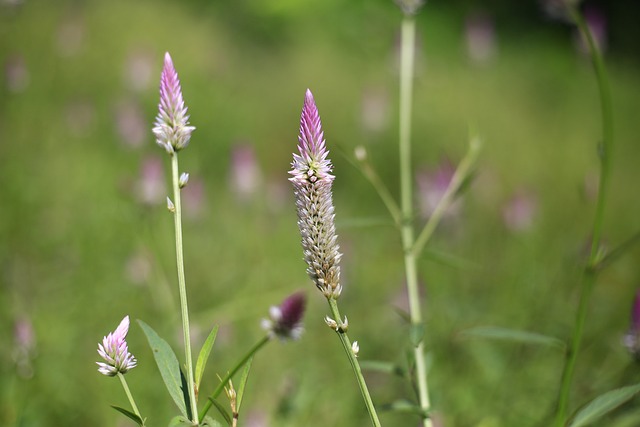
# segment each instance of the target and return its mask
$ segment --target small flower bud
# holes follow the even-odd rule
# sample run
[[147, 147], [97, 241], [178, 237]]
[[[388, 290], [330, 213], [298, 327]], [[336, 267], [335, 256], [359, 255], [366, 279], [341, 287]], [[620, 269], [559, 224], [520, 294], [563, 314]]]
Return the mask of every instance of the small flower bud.
[[345, 316], [344, 320], [339, 327], [339, 331], [342, 332], [347, 332], [349, 326], [347, 316]]
[[189, 180], [189, 173], [184, 172], [180, 175], [179, 180], [179, 188], [184, 188], [187, 184]]
[[366, 148], [362, 145], [357, 145], [354, 150], [354, 154], [357, 160], [361, 162], [365, 161], [367, 157], [367, 152]]
[[358, 341], [354, 341], [352, 344], [351, 349], [353, 353], [356, 358], [358, 357], [359, 350], [359, 346]]
[[331, 329], [336, 330], [338, 329], [338, 325], [336, 321], [328, 316], [325, 316], [325, 322]]
[[166, 198], [167, 202], [167, 207], [170, 212], [175, 213], [175, 206], [174, 204], [169, 197]]
[[269, 311], [269, 319], [263, 319], [262, 326], [268, 333], [270, 337], [278, 337], [283, 340], [290, 339], [294, 340], [299, 339], [303, 331], [302, 318], [304, 314], [306, 302], [304, 293], [295, 293], [284, 300], [279, 307], [272, 306]]

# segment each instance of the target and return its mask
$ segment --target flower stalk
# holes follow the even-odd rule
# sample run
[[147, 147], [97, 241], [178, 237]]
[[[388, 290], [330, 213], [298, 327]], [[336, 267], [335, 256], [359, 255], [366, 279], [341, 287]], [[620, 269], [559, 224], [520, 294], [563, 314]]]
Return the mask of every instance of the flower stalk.
[[177, 270], [185, 353], [189, 401], [194, 424], [198, 424], [198, 415], [191, 347], [188, 305], [187, 300], [182, 237], [182, 220], [181, 189], [186, 183], [188, 179], [188, 174], [179, 174], [178, 152], [188, 146], [191, 134], [195, 127], [189, 125], [187, 111], [183, 98], [178, 76], [170, 56], [167, 52], [164, 59], [164, 65], [161, 76], [159, 112], [153, 129], [157, 144], [165, 149], [171, 158], [173, 200], [168, 199], [168, 206], [174, 217], [176, 256]]

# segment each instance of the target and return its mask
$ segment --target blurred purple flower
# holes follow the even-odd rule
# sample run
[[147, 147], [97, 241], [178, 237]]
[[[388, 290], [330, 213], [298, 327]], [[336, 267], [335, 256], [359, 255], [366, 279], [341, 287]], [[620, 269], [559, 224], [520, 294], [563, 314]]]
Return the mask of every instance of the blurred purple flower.
[[306, 303], [306, 299], [304, 294], [300, 292], [287, 297], [279, 306], [271, 306], [269, 313], [269, 319], [263, 319], [262, 326], [272, 338], [277, 337], [282, 340], [291, 339], [295, 340], [300, 338], [303, 331], [302, 319], [304, 314]]
[[525, 231], [531, 228], [534, 222], [537, 210], [537, 198], [532, 194], [521, 191], [509, 199], [502, 209], [503, 222], [508, 229], [515, 232]]
[[14, 346], [12, 354], [19, 375], [24, 378], [29, 378], [33, 376], [33, 369], [32, 360], [36, 354], [36, 337], [31, 320], [25, 315], [21, 315], [16, 321], [14, 327]]
[[155, 156], [150, 156], [143, 159], [141, 167], [140, 175], [135, 187], [135, 191], [137, 200], [144, 205], [154, 206], [164, 202], [166, 193], [163, 164], [161, 159]]
[[120, 101], [115, 109], [115, 120], [117, 131], [121, 139], [127, 146], [135, 148], [142, 146], [146, 136], [146, 120], [142, 111], [139, 105], [132, 101]]
[[247, 202], [252, 199], [257, 192], [262, 179], [260, 170], [256, 158], [255, 152], [252, 145], [247, 144], [239, 144], [233, 147], [231, 154], [230, 187], [232, 192], [240, 202]]
[[169, 153], [183, 149], [189, 144], [191, 134], [195, 127], [189, 125], [187, 112], [187, 108], [184, 103], [178, 76], [169, 53], [167, 52], [164, 59], [164, 66], [161, 75], [159, 112], [154, 123], [153, 133], [155, 134], [157, 143]]
[[[418, 195], [418, 204], [422, 218], [428, 218], [432, 215], [438, 204], [444, 195], [455, 173], [455, 167], [448, 161], [443, 161], [433, 169], [424, 169], [417, 172], [416, 176]], [[453, 218], [459, 215], [461, 207], [461, 200], [459, 199], [453, 202], [445, 213], [445, 217]]]
[[361, 119], [364, 130], [373, 133], [378, 133], [382, 131], [387, 127], [389, 120], [389, 104], [388, 95], [382, 90], [371, 89], [365, 91], [362, 96]]
[[98, 354], [103, 358], [104, 362], [96, 362], [99, 366], [98, 372], [108, 376], [116, 376], [119, 372], [123, 374], [136, 367], [137, 362], [133, 355], [129, 353], [126, 338], [129, 327], [129, 316], [125, 316], [117, 328], [113, 333], [109, 333], [98, 346]]
[[470, 59], [476, 63], [485, 63], [492, 59], [496, 54], [495, 28], [492, 19], [488, 16], [484, 14], [475, 14], [468, 17], [465, 24], [465, 34], [467, 53]]
[[15, 54], [6, 59], [4, 66], [5, 72], [6, 85], [9, 92], [16, 93], [24, 91], [29, 86], [29, 70], [28, 70], [23, 55]]
[[640, 290], [637, 290], [635, 298], [631, 310], [630, 328], [624, 338], [624, 345], [635, 359], [640, 361]]
[[[584, 12], [584, 19], [593, 37], [596, 46], [600, 53], [604, 53], [607, 47], [607, 24], [606, 17], [602, 11], [594, 7], [587, 7]], [[589, 51], [588, 44], [583, 34], [576, 29], [574, 39], [577, 50], [583, 54], [588, 55]]]
[[333, 167], [331, 161], [327, 158], [328, 152], [326, 148], [320, 117], [311, 91], [307, 89], [301, 116], [298, 150], [299, 154], [293, 154], [292, 169], [289, 173], [293, 176], [289, 180], [293, 183], [298, 217], [298, 224], [302, 239], [304, 257], [308, 267], [306, 272], [327, 298], [338, 298], [341, 292], [339, 263], [341, 256], [335, 231], [334, 212], [331, 189], [335, 177], [330, 173]]
[[182, 190], [184, 207], [183, 214], [187, 219], [196, 220], [202, 217], [206, 203], [206, 199], [205, 186], [203, 180], [197, 177], [193, 177], [189, 179], [189, 183]]

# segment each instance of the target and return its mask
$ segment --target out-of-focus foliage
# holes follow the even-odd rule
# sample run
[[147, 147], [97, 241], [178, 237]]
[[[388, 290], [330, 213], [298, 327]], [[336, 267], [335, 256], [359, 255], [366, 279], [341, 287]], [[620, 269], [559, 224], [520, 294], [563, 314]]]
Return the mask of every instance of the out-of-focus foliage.
[[[258, 326], [268, 309], [294, 290], [307, 289], [309, 306], [303, 340], [289, 345], [271, 344], [254, 359], [241, 414], [247, 425], [367, 425], [368, 417], [338, 342], [323, 321], [327, 304], [305, 275], [290, 184], [287, 180], [305, 88], [313, 89], [335, 168], [336, 221], [343, 257], [344, 290], [340, 309], [349, 316], [350, 332], [360, 345], [360, 359], [404, 362], [410, 331], [396, 311], [406, 306], [399, 239], [380, 200], [350, 161], [355, 146], [365, 144], [384, 182], [397, 195], [397, 55], [400, 12], [392, 1], [149, 1], [1, 1], [0, 8], [0, 335], [0, 425], [45, 426], [75, 425], [112, 426], [126, 421], [108, 405], [128, 406], [118, 382], [97, 373], [97, 343], [126, 314], [145, 321], [179, 350], [181, 336], [173, 248], [172, 216], [165, 209], [169, 160], [150, 134], [158, 100], [157, 88], [164, 51], [171, 52], [196, 131], [180, 162], [191, 177], [185, 195], [185, 263], [196, 350], [215, 322], [221, 325], [202, 385], [202, 393], [212, 392], [217, 380], [263, 333]], [[571, 331], [579, 279], [593, 216], [600, 120], [597, 89], [591, 67], [570, 27], [543, 14], [521, 26], [507, 20], [504, 6], [429, 1], [419, 14], [413, 139], [418, 223], [424, 221], [443, 178], [464, 153], [470, 126], [485, 140], [476, 177], [440, 229], [420, 265], [425, 304], [432, 393], [436, 415], [447, 426], [535, 426], [553, 409], [563, 357], [555, 348], [464, 339], [463, 329], [480, 326], [504, 326], [567, 339]], [[602, 273], [594, 294], [572, 396], [574, 408], [602, 392], [640, 381], [640, 372], [621, 344], [640, 273], [637, 247]], [[640, 229], [638, 121], [640, 78], [633, 56], [626, 56], [629, 29], [620, 16], [605, 27], [610, 40], [605, 54], [612, 84], [616, 130], [610, 198], [606, 210], [605, 237], [612, 248]], [[126, 376], [149, 425], [164, 425], [174, 413], [141, 329], [132, 326], [127, 342], [140, 365]], [[396, 377], [368, 373], [373, 399], [381, 405], [412, 394], [411, 387]], [[618, 409], [619, 425], [638, 425], [637, 398]], [[414, 415], [383, 413], [382, 423], [391, 426], [412, 424]]]

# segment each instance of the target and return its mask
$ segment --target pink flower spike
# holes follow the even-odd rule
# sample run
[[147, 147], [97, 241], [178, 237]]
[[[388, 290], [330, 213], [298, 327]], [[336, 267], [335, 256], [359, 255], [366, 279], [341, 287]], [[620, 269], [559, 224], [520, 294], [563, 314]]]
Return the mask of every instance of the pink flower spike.
[[137, 366], [137, 361], [133, 355], [129, 353], [127, 343], [125, 339], [129, 328], [129, 316], [125, 316], [117, 328], [113, 333], [109, 333], [98, 346], [98, 353], [106, 363], [102, 362], [96, 362], [99, 367], [98, 371], [103, 374], [109, 376], [116, 376], [119, 372], [123, 374]]
[[184, 103], [178, 76], [169, 53], [167, 52], [164, 59], [164, 66], [161, 74], [159, 111], [154, 124], [153, 133], [155, 134], [157, 143], [166, 150], [170, 154], [174, 152], [186, 147], [189, 143], [191, 134], [195, 127], [189, 125], [187, 112], [187, 108]]

